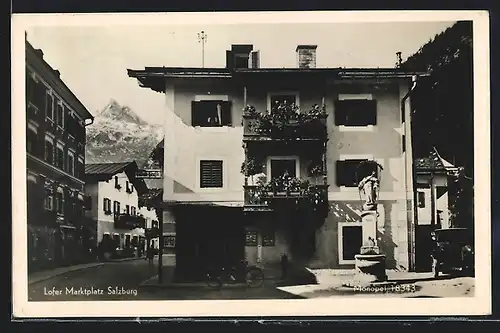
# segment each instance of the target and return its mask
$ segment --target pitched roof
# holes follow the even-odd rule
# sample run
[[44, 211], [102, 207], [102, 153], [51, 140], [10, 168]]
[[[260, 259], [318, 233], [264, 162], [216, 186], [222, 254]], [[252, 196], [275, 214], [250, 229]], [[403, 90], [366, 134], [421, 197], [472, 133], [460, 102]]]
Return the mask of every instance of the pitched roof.
[[441, 157], [434, 146], [428, 157], [418, 158], [414, 159], [414, 166], [417, 171], [445, 171], [448, 169], [455, 168], [455, 166]]
[[111, 177], [116, 174], [122, 172], [133, 163], [135, 164], [135, 162], [122, 162], [118, 163], [93, 163], [85, 165], [85, 172], [86, 176], [94, 176]]

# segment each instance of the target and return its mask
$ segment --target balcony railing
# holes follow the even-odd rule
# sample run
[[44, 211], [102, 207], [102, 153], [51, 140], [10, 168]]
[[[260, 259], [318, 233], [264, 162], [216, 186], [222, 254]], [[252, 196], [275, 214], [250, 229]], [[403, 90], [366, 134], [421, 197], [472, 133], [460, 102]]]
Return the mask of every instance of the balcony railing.
[[326, 125], [327, 115], [324, 108], [316, 105], [309, 111], [304, 112], [293, 106], [284, 105], [277, 107], [268, 113], [257, 112], [254, 107], [248, 106], [244, 109], [243, 122], [245, 140], [260, 140], [264, 139], [291, 140], [309, 139], [322, 140], [326, 139], [327, 135], [327, 129]]
[[276, 203], [283, 202], [287, 202], [300, 206], [308, 207], [314, 210], [325, 206], [328, 201], [328, 186], [326, 183], [318, 184], [311, 184], [308, 179], [290, 178], [278, 178], [266, 183], [259, 183], [255, 185], [244, 185], [244, 200], [245, 210], [272, 210]]
[[115, 228], [131, 230], [137, 228], [145, 228], [145, 221], [144, 217], [140, 216], [133, 215], [127, 214], [114, 214], [114, 218]]

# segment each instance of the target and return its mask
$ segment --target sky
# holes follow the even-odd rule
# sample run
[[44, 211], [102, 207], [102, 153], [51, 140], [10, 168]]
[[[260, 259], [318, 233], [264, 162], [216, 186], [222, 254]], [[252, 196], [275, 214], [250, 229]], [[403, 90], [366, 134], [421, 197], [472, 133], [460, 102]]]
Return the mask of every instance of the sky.
[[127, 76], [127, 69], [143, 69], [150, 66], [183, 67], [202, 67], [202, 49], [196, 34], [203, 30], [208, 35], [205, 47], [205, 67], [225, 67], [225, 52], [233, 43], [254, 44], [254, 50], [260, 50], [260, 67], [296, 67], [295, 47], [300, 44], [317, 44], [317, 67], [395, 67], [397, 51], [402, 52], [403, 60], [414, 53], [437, 34], [452, 26], [454, 22], [429, 21], [425, 22], [322, 23], [251, 24], [155, 25], [118, 25], [84, 26], [66, 25], [30, 27], [26, 29], [28, 41], [35, 47], [43, 50], [45, 60], [55, 69], [60, 71], [62, 79], [94, 116], [112, 99], [124, 106], [128, 106], [145, 121], [154, 124], [163, 124], [164, 97], [160, 94], [139, 86], [136, 80]]

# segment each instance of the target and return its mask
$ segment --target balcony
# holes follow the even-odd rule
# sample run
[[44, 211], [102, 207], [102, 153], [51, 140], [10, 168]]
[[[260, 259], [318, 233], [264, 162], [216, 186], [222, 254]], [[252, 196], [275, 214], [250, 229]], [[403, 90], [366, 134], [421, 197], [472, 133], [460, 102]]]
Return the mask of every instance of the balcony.
[[257, 181], [256, 185], [244, 185], [244, 211], [271, 211], [281, 204], [287, 205], [288, 208], [291, 203], [297, 209], [301, 207], [313, 210], [318, 210], [327, 206], [328, 198], [328, 186], [325, 180], [314, 183], [307, 179], [293, 178], [284, 176], [272, 180], [268, 182]]
[[145, 219], [141, 216], [132, 215], [128, 214], [114, 214], [114, 218], [115, 228], [119, 229], [123, 229], [130, 230], [137, 228], [145, 228]]
[[325, 141], [327, 138], [327, 129], [326, 124], [327, 116], [324, 105], [323, 108], [315, 104], [309, 111], [303, 111], [292, 105], [283, 104], [276, 107], [269, 113], [258, 112], [253, 106], [247, 106], [244, 110], [243, 119], [244, 137], [244, 141], [290, 140], [304, 141], [305, 140], [316, 140]]

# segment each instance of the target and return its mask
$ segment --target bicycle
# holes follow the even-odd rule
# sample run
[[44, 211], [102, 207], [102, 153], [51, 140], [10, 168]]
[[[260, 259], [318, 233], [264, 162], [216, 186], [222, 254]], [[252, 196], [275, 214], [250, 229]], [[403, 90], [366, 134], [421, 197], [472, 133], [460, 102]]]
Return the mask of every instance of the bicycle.
[[250, 265], [245, 260], [238, 266], [234, 266], [229, 269], [223, 267], [217, 272], [210, 272], [206, 274], [207, 280], [207, 285], [212, 288], [219, 288], [225, 284], [235, 284], [239, 283], [244, 282], [246, 286], [255, 288], [263, 285], [264, 279], [264, 275], [262, 269], [256, 266]]

